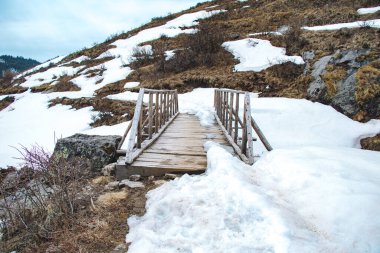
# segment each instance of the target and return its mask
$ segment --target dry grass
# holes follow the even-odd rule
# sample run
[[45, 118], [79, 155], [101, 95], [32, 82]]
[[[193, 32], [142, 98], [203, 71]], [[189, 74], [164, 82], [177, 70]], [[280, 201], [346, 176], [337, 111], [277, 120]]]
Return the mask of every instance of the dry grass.
[[22, 93], [28, 90], [29, 89], [18, 85], [14, 86], [12, 86], [4, 88], [1, 88], [0, 91], [0, 95], [6, 95]]
[[322, 78], [325, 83], [328, 97], [330, 98], [334, 97], [337, 91], [337, 83], [345, 78], [347, 74], [347, 72], [343, 67], [339, 67], [331, 65], [326, 66], [326, 73], [322, 75]]
[[8, 96], [0, 100], [0, 111], [1, 111], [6, 108], [15, 101], [15, 97], [11, 96]]
[[108, 176], [101, 176], [94, 178], [92, 181], [93, 184], [98, 185], [105, 185], [109, 183], [110, 181], [111, 183], [112, 178]]
[[363, 149], [371, 150], [376, 151], [380, 151], [380, 134], [375, 135], [377, 136], [365, 138], [360, 141], [360, 143]]
[[380, 77], [380, 61], [376, 61], [368, 65], [361, 67], [356, 74], [356, 83], [355, 96], [356, 100], [360, 105], [376, 97], [380, 96], [380, 87], [379, 83]]
[[109, 206], [114, 205], [114, 204], [123, 200], [127, 199], [128, 195], [128, 193], [124, 190], [117, 192], [111, 192], [105, 193], [99, 196], [96, 202], [96, 204], [100, 205], [101, 206]]

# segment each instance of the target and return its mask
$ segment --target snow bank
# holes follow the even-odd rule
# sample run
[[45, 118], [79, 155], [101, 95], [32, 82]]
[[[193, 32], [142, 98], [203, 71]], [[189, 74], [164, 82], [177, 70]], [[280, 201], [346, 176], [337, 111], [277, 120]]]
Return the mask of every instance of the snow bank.
[[165, 51], [165, 60], [167, 61], [174, 57], [175, 53], [175, 50], [167, 50], [169, 51]]
[[69, 106], [58, 105], [47, 109], [48, 101], [56, 96], [53, 95], [24, 93], [20, 97], [5, 110], [0, 111], [0, 167], [4, 167], [8, 165], [16, 165], [18, 161], [13, 158], [21, 156], [14, 147], [19, 148], [21, 144], [26, 147], [37, 144], [44, 147], [49, 151], [53, 151], [55, 144], [55, 138], [66, 137], [88, 128], [91, 121], [92, 107], [88, 107], [78, 110], [71, 110]]
[[376, 20], [359, 21], [347, 23], [342, 23], [326, 25], [309, 27], [303, 27], [303, 29], [312, 31], [331, 30], [336, 30], [344, 28], [358, 28], [363, 27], [380, 28], [380, 19], [374, 19]]
[[45, 68], [49, 66], [50, 65], [55, 64], [61, 61], [66, 56], [60, 56], [45, 62], [30, 69], [21, 73], [20, 75], [16, 76], [16, 78], [18, 78], [26, 75], [38, 70], [42, 68]]
[[275, 252], [285, 252], [289, 243], [286, 237], [287, 230], [282, 219], [278, 214], [278, 209], [261, 192], [259, 188], [247, 174], [250, 168], [242, 164], [222, 148], [218, 147], [208, 150], [208, 169], [205, 175], [199, 176], [190, 176], [186, 175], [173, 181], [169, 182], [147, 194], [146, 213], [143, 217], [132, 216], [128, 221], [130, 231], [125, 240], [132, 243], [129, 248], [129, 252], [231, 252], [254, 252], [258, 251]]
[[140, 82], [127, 82], [124, 86], [124, 88], [128, 89], [138, 87], [140, 84]]
[[241, 62], [235, 66], [235, 71], [252, 71], [259, 72], [272, 66], [277, 64], [281, 64], [287, 62], [292, 62], [296, 64], [304, 64], [302, 57], [298, 56], [286, 56], [286, 52], [285, 48], [281, 48], [277, 47], [271, 45], [270, 41], [266, 40], [248, 38], [241, 40], [226, 42], [221, 45], [226, 48], [225, 49], [233, 54], [235, 58]]
[[361, 138], [374, 135], [380, 132], [380, 120], [373, 120], [366, 123], [360, 123], [352, 120], [331, 107], [316, 102], [312, 102], [305, 99], [271, 98], [251, 98], [251, 107], [252, 115], [260, 127], [271, 144], [275, 148], [289, 148], [309, 146], [332, 147], [353, 147], [360, 148], [359, 142]]
[[[366, 137], [375, 135], [380, 132], [380, 120], [372, 120], [366, 123], [362, 123], [354, 121], [329, 106], [303, 99], [275, 98], [258, 98], [256, 94], [251, 94], [251, 109], [252, 115], [271, 144], [275, 148], [291, 148], [308, 146], [331, 147], [351, 147], [360, 148], [360, 139]], [[210, 88], [198, 88], [189, 93], [179, 94], [179, 108], [180, 112], [194, 114], [199, 117], [201, 124], [206, 125], [214, 124], [214, 110], [213, 105], [214, 93], [214, 89]], [[256, 155], [261, 155], [265, 149], [258, 142], [254, 142]], [[240, 102], [240, 114], [242, 118], [244, 98], [241, 95]]]
[[205, 89], [199, 88], [192, 91], [188, 93], [178, 95], [179, 105], [179, 109], [180, 113], [187, 113], [196, 115], [199, 118], [201, 125], [209, 126], [215, 123], [214, 116], [213, 100], [214, 98], [214, 89]]
[[[304, 223], [305, 228], [314, 232], [322, 239], [322, 244], [331, 242], [334, 252], [380, 252], [380, 246], [380, 196], [380, 153], [363, 150], [344, 148], [302, 148], [290, 150], [275, 150], [269, 153], [252, 167], [256, 171], [255, 180], [279, 205], [293, 213], [296, 219], [292, 222]], [[297, 239], [293, 239], [291, 244], [297, 244]], [[302, 233], [298, 235], [302, 237]]]
[[21, 84], [21, 86], [26, 87], [33, 87], [48, 83], [50, 83], [62, 76], [66, 75], [71, 76], [75, 75], [78, 71], [84, 68], [83, 66], [75, 68], [73, 67], [58, 66], [58, 67], [49, 68], [48, 70], [34, 74], [29, 76], [25, 76], [26, 81], [25, 82]]
[[133, 50], [137, 46], [142, 43], [157, 39], [164, 35], [170, 37], [174, 37], [180, 34], [185, 33], [193, 33], [197, 30], [192, 28], [188, 29], [182, 29], [184, 28], [194, 26], [198, 24], [196, 20], [208, 18], [212, 16], [221, 12], [221, 10], [203, 11], [205, 10], [192, 13], [184, 14], [172, 20], [161, 26], [151, 28], [143, 30], [131, 37], [126, 39], [121, 39], [116, 41], [111, 44], [117, 47], [110, 49], [99, 56], [99, 58], [106, 57], [111, 55], [117, 57], [121, 57], [124, 62], [128, 64], [132, 56]]
[[380, 153], [353, 149], [310, 148], [289, 150], [275, 150], [251, 167], [244, 164], [216, 144], [208, 142], [207, 146], [208, 167], [205, 175], [193, 176], [186, 175], [167, 183], [147, 194], [146, 213], [143, 217], [134, 216], [128, 219], [129, 231], [125, 240], [130, 243], [129, 252], [354, 252], [380, 252], [380, 216], [378, 212], [380, 205]]
[[358, 14], [362, 15], [376, 13], [378, 11], [380, 11], [380, 6], [376, 6], [376, 7], [365, 8], [361, 8], [357, 10]]

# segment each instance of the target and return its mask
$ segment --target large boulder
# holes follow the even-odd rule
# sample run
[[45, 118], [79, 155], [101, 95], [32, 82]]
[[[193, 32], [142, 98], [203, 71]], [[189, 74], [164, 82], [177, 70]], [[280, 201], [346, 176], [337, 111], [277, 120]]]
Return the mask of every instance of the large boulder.
[[337, 50], [334, 54], [322, 57], [315, 62], [310, 72], [314, 79], [310, 84], [308, 90], [308, 97], [312, 100], [332, 105], [333, 107], [350, 117], [361, 121], [365, 121], [374, 118], [378, 118], [380, 114], [380, 106], [378, 106], [380, 85], [379, 84], [379, 60], [378, 55], [375, 50], [364, 48], [366, 49], [359, 49]]
[[122, 137], [114, 135], [110, 136], [102, 136], [79, 134], [75, 134], [75, 135], [65, 138], [60, 139], [56, 144], [54, 151], [53, 156], [54, 157], [69, 159], [76, 157], [89, 159], [90, 162], [94, 171], [99, 171], [106, 165], [115, 161], [116, 161], [116, 153], [118, 145]]

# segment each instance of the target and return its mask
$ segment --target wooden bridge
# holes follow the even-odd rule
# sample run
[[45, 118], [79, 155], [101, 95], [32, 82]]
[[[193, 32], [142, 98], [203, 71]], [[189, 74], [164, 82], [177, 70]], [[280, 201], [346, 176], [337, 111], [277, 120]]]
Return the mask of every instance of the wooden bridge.
[[[199, 119], [193, 115], [179, 113], [177, 90], [162, 90], [140, 89], [134, 116], [125, 133], [119, 147], [118, 154], [121, 155], [118, 160], [116, 168], [116, 177], [120, 180], [136, 173], [145, 176], [156, 175], [163, 175], [167, 173], [185, 173], [194, 174], [204, 172], [207, 166], [207, 160], [204, 148], [204, 142], [211, 140], [218, 143], [236, 155], [247, 164], [254, 164], [253, 142], [257, 140], [253, 136], [253, 130], [269, 152], [272, 148], [251, 115], [250, 106], [250, 97], [248, 92], [225, 89], [215, 89], [214, 96], [215, 117], [216, 123], [210, 126], [201, 125]], [[126, 149], [121, 149], [126, 139], [128, 141]], [[144, 94], [150, 99], [144, 104]], [[244, 100], [244, 106], [241, 105]]]

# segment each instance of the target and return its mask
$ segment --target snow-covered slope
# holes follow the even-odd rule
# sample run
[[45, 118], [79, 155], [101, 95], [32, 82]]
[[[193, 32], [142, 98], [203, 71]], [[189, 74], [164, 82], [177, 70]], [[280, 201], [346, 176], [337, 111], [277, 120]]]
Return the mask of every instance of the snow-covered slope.
[[[328, 106], [303, 100], [276, 98], [256, 98], [252, 95], [252, 113], [276, 150], [263, 155], [261, 159], [252, 166], [248, 166], [211, 141], [206, 144], [208, 163], [208, 168], [204, 175], [189, 176], [185, 175], [148, 193], [147, 212], [143, 217], [133, 217], [128, 220], [130, 231], [126, 238], [131, 244], [128, 252], [378, 252], [380, 248], [380, 216], [377, 211], [380, 207], [380, 153], [357, 149], [359, 136], [376, 134], [380, 129], [380, 121], [373, 121], [366, 124], [354, 122]], [[207, 125], [212, 119], [212, 89], [197, 89], [190, 93], [179, 96], [180, 104], [186, 111], [196, 113]]]

